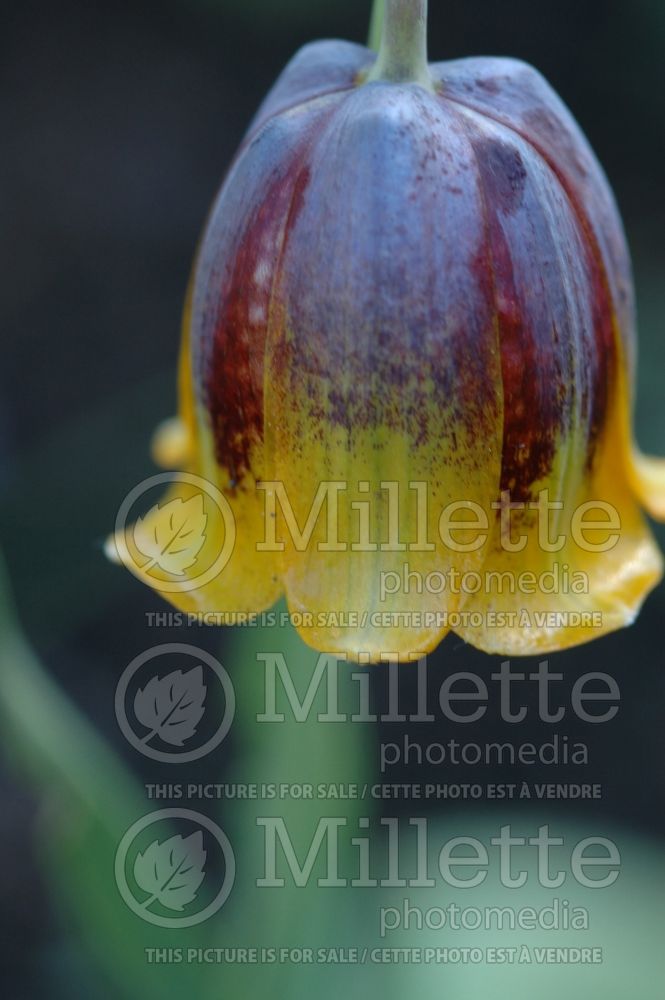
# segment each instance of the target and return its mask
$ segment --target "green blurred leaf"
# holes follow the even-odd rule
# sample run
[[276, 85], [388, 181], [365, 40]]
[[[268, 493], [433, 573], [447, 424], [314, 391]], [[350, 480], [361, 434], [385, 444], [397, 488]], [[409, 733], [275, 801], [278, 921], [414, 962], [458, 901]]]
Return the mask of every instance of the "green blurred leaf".
[[[114, 856], [124, 833], [136, 819], [147, 812], [145, 797], [111, 750], [44, 671], [17, 626], [10, 601], [4, 565], [0, 562], [0, 717], [2, 721], [2, 741], [10, 763], [18, 773], [27, 777], [41, 805], [41, 819], [36, 832], [36, 849], [52, 891], [53, 902], [67, 925], [75, 926], [78, 939], [127, 1000], [143, 1000], [181, 997], [186, 982], [190, 989], [203, 975], [196, 967], [149, 966], [142, 950], [127, 947], [129, 941], [136, 938], [138, 921], [122, 901], [113, 877]], [[144, 946], [165, 947], [173, 943], [166, 932], [150, 926], [143, 935]]]

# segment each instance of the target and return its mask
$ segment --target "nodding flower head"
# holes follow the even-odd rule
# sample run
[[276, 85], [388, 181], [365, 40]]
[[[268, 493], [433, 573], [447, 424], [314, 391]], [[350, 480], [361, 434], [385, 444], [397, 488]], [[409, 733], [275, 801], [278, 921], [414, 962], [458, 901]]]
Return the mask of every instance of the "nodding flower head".
[[[114, 541], [134, 554], [132, 570], [187, 612], [259, 612], [284, 595], [305, 640], [318, 649], [371, 659], [429, 651], [450, 629], [480, 649], [508, 655], [547, 652], [579, 643], [630, 623], [661, 574], [661, 558], [639, 506], [665, 520], [665, 466], [634, 451], [631, 427], [635, 362], [635, 324], [630, 263], [620, 218], [604, 174], [571, 114], [536, 70], [514, 59], [473, 58], [428, 65], [424, 0], [388, 0], [380, 54], [340, 40], [308, 44], [288, 65], [251, 124], [212, 209], [196, 259], [185, 318], [180, 377], [180, 418], [157, 436], [156, 457], [185, 471], [164, 501]], [[199, 479], [224, 500], [224, 516], [194, 504]], [[227, 555], [220, 572], [200, 572], [201, 560], [211, 566], [226, 543]], [[159, 559], [177, 538], [175, 563]]]

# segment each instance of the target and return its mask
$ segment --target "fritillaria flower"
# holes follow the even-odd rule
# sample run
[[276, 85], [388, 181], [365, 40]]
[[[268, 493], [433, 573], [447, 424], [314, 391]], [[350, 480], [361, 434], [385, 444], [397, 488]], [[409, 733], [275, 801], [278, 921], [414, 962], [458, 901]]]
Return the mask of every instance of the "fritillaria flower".
[[[233, 513], [233, 551], [220, 572], [207, 572], [231, 532], [228, 518], [203, 505], [193, 478], [179, 484], [133, 529], [134, 571], [186, 612], [261, 612], [285, 594], [305, 641], [320, 649], [354, 656], [427, 652], [451, 629], [480, 649], [509, 655], [549, 651], [576, 644], [629, 624], [661, 575], [661, 558], [639, 506], [665, 520], [665, 469], [633, 450], [631, 425], [635, 363], [635, 321], [630, 262], [619, 214], [602, 169], [569, 111], [536, 70], [511, 58], [472, 58], [427, 65], [425, 0], [388, 0], [380, 52], [336, 40], [309, 44], [294, 57], [261, 107], [227, 175], [210, 215], [195, 263], [185, 319], [180, 378], [180, 418], [157, 436], [157, 457], [212, 485]], [[160, 558], [176, 538], [174, 563]]]

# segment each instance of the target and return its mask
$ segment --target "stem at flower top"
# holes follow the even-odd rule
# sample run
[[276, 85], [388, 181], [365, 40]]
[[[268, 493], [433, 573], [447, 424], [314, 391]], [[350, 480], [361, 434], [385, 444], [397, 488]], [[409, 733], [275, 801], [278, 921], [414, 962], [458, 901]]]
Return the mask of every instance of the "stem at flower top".
[[385, 11], [385, 0], [374, 0], [372, 8], [368, 40], [368, 47], [374, 51], [378, 52], [380, 46], [382, 34]]
[[385, 8], [381, 41], [377, 60], [368, 77], [368, 81], [415, 82], [433, 91], [434, 87], [429, 71], [427, 56], [427, 0], [385, 0]]

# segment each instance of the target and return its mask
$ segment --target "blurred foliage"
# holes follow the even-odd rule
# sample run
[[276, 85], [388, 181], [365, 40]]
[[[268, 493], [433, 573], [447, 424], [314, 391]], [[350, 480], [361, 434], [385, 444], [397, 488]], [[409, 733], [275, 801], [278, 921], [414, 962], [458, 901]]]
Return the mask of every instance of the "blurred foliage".
[[[563, 990], [590, 1000], [623, 1000], [631, 992], [646, 1000], [660, 1000], [665, 961], [660, 942], [665, 910], [661, 887], [665, 871], [663, 846], [603, 828], [603, 836], [619, 836], [623, 852], [620, 890], [604, 891], [602, 905], [593, 890], [566, 885], [565, 896], [571, 907], [586, 906], [594, 919], [588, 938], [564, 932], [482, 931], [469, 935], [410, 927], [382, 939], [377, 925], [380, 906], [404, 907], [404, 889], [318, 889], [319, 861], [305, 889], [260, 890], [253, 881], [263, 870], [261, 837], [255, 819], [266, 810], [260, 799], [235, 802], [232, 815], [221, 815], [236, 849], [238, 875], [232, 896], [222, 911], [202, 926], [175, 934], [141, 923], [122, 903], [112, 877], [114, 852], [125, 830], [147, 807], [135, 783], [89, 725], [45, 675], [14, 622], [4, 577], [0, 577], [0, 707], [4, 742], [14, 766], [29, 777], [42, 805], [37, 845], [62, 916], [96, 964], [97, 994], [133, 1000], [179, 999], [186, 991], [201, 1000], [263, 992], [305, 999], [315, 992], [361, 1000], [378, 991], [388, 1000], [398, 1000], [411, 990], [424, 1000], [439, 1000], [442, 989], [461, 999], [482, 1000], [488, 993], [517, 1000], [558, 1000]], [[240, 782], [358, 782], [371, 780], [364, 727], [351, 724], [320, 725], [316, 720], [317, 702], [308, 722], [263, 727], [255, 720], [263, 705], [259, 673], [249, 666], [267, 641], [259, 629], [236, 633], [232, 660], [245, 665], [238, 677], [241, 736], [233, 780]], [[451, 964], [273, 965], [147, 964], [145, 948], [271, 947], [354, 948], [521, 947], [564, 947], [580, 943], [605, 950], [603, 966]], [[537, 886], [535, 852], [530, 852], [528, 888], [517, 897], [500, 885], [496, 870], [478, 890], [408, 889], [408, 904], [425, 912], [454, 903], [461, 907], [551, 906], [552, 893]], [[362, 814], [376, 822], [375, 810], [364, 802], [282, 801], [278, 807], [302, 858], [320, 816], [344, 815], [352, 832]], [[462, 831], [487, 843], [503, 824], [515, 821], [516, 811], [495, 810], [482, 816], [449, 811], [430, 823], [430, 865], [434, 871], [439, 846]], [[300, 692], [307, 686], [315, 655], [289, 630], [282, 647]], [[590, 830], [564, 823], [566, 845], [580, 841]], [[347, 837], [340, 856], [340, 871], [348, 871], [356, 854]], [[536, 828], [550, 817], [519, 813], [520, 828]], [[350, 674], [342, 672], [342, 713], [351, 707]], [[386, 871], [385, 842], [373, 856], [374, 872]], [[402, 878], [416, 875], [412, 865], [401, 865]]]

